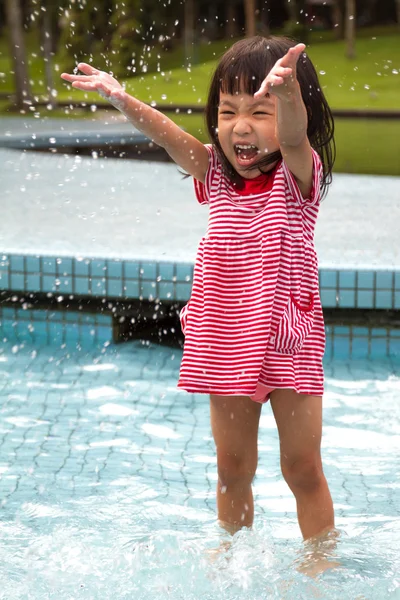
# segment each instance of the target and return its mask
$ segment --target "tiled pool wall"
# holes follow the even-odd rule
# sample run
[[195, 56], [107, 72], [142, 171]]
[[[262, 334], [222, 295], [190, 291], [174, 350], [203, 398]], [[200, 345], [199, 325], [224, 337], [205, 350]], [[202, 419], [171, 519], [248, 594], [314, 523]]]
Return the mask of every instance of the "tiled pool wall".
[[[70, 257], [35, 256], [4, 254], [0, 256], [0, 338], [17, 343], [32, 342], [90, 345], [98, 345], [118, 340], [118, 323], [123, 307], [130, 303], [139, 307], [140, 300], [146, 304], [183, 305], [190, 297], [194, 264], [185, 263]], [[378, 270], [321, 268], [320, 273], [320, 287], [322, 306], [330, 315], [326, 327], [327, 338], [326, 358], [379, 358], [400, 356], [400, 270]], [[338, 323], [332, 315], [340, 315], [343, 310], [354, 314], [379, 312], [388, 315], [386, 322], [360, 322], [359, 316], [354, 322]], [[97, 309], [89, 311], [88, 300], [97, 301]], [[34, 308], [35, 300], [41, 297], [40, 308]], [[70, 299], [72, 304], [69, 310], [63, 308]], [[398, 314], [399, 320], [392, 317]]]

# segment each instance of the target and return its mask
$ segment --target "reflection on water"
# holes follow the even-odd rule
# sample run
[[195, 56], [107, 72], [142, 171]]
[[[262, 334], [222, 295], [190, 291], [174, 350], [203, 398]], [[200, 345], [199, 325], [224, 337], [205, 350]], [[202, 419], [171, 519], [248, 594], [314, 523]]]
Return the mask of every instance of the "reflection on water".
[[[43, 600], [48, 598], [133, 599], [258, 599], [374, 599], [400, 598], [400, 510], [398, 472], [400, 421], [398, 365], [388, 362], [337, 362], [326, 364], [327, 385], [323, 449], [325, 471], [334, 500], [339, 539], [321, 541], [317, 547], [302, 543], [297, 523], [294, 499], [280, 475], [277, 432], [269, 405], [264, 406], [260, 424], [260, 463], [255, 484], [255, 522], [253, 530], [241, 530], [231, 539], [215, 522], [216, 459], [210, 431], [208, 397], [186, 394], [175, 389], [181, 350], [136, 342], [87, 352], [67, 348], [2, 345], [0, 353], [0, 491], [2, 503], [0, 558], [1, 598]], [[305, 575], [322, 559], [340, 564], [315, 578]]]

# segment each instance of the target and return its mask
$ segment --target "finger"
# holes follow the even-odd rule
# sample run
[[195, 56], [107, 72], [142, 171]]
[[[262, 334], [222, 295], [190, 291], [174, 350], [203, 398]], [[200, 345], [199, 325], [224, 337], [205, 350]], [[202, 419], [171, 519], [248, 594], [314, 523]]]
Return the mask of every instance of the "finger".
[[268, 93], [269, 87], [269, 82], [266, 80], [264, 80], [261, 85], [259, 89], [254, 95], [255, 98], [260, 98], [264, 96]]
[[90, 76], [85, 75], [81, 76], [72, 74], [64, 73], [62, 75], [61, 73], [61, 78], [67, 81], [73, 82], [76, 81], [88, 81], [88, 79]]
[[281, 85], [284, 83], [284, 79], [281, 77], [273, 75], [271, 75], [270, 84], [272, 86], [276, 86]]
[[86, 74], [87, 75], [96, 75], [100, 74], [101, 71], [97, 69], [86, 63], [79, 63], [77, 66], [79, 70]]
[[279, 66], [295, 68], [300, 55], [305, 49], [305, 45], [301, 43], [295, 46], [291, 47], [282, 59], [278, 60]]
[[97, 91], [97, 86], [95, 82], [87, 81], [75, 81], [71, 84], [73, 88], [78, 89], [85, 91]]
[[287, 77], [291, 75], [293, 71], [293, 69], [289, 67], [275, 67], [273, 71], [273, 75], [278, 76], [283, 78]]

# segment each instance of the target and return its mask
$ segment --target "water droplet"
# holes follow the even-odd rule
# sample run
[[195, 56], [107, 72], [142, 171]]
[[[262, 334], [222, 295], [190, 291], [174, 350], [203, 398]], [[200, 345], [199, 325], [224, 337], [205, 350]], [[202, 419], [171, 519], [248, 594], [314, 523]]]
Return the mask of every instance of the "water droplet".
[[319, 72], [320, 75], [324, 75], [327, 73], [325, 71], [321, 70]]
[[166, 94], [162, 94], [161, 96], [162, 100], [166, 100], [167, 99], [167, 95]]

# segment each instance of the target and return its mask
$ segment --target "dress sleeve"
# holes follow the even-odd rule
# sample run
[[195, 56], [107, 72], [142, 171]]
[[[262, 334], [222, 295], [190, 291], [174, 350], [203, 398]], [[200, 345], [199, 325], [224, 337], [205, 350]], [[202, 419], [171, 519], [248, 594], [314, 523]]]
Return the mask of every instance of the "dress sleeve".
[[290, 190], [295, 200], [299, 202], [302, 205], [306, 204], [311, 205], [319, 204], [321, 193], [321, 186], [323, 171], [322, 163], [319, 154], [312, 148], [313, 164], [313, 179], [311, 192], [308, 198], [303, 197], [296, 180], [294, 176], [289, 169], [284, 160], [282, 161], [284, 174]]
[[207, 150], [209, 155], [209, 162], [205, 180], [204, 184], [198, 180], [194, 178], [194, 182], [195, 194], [197, 199], [200, 204], [209, 204], [211, 185], [215, 175], [217, 168], [217, 159], [215, 151], [211, 144], [204, 144]]

